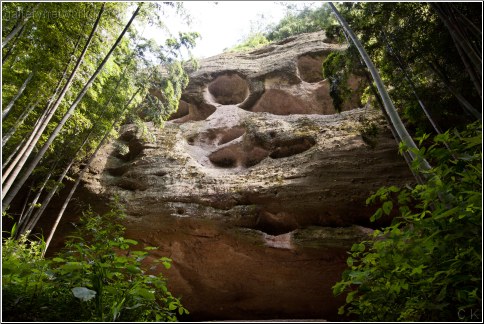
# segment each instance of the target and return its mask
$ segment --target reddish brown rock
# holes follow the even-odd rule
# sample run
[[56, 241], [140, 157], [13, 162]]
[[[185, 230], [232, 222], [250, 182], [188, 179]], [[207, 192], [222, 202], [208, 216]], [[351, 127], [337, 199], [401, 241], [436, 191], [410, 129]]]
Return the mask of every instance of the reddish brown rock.
[[[337, 308], [345, 298], [333, 297], [331, 289], [346, 266], [347, 248], [367, 235], [372, 208], [365, 207], [365, 200], [371, 192], [384, 185], [400, 185], [411, 180], [411, 176], [381, 115], [371, 108], [360, 108], [359, 96], [355, 95], [345, 106], [344, 112], [336, 115], [329, 94], [328, 82], [317, 76], [322, 60], [328, 54], [343, 47], [325, 41], [324, 32], [303, 35], [247, 53], [229, 53], [202, 60], [199, 70], [191, 72], [189, 85], [182, 97], [179, 110], [161, 130], [146, 124], [154, 140], [143, 139], [134, 125], [124, 125], [118, 139], [102, 148], [84, 182], [84, 192], [105, 203], [116, 194], [126, 206], [128, 235], [144, 244], [159, 246], [161, 250], [152, 256], [170, 256], [174, 265], [166, 274], [171, 289], [191, 312], [191, 320], [305, 318], [337, 320]], [[374, 124], [378, 132], [369, 146], [361, 136], [368, 124]], [[350, 85], [358, 90], [359, 82], [353, 78]]]

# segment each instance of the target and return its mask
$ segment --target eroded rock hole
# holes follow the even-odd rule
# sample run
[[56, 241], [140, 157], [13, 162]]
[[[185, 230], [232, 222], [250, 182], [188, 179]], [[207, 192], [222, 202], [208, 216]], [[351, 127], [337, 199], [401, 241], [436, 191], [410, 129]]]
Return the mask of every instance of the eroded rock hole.
[[301, 79], [306, 82], [313, 83], [319, 82], [323, 80], [322, 68], [322, 64], [324, 60], [325, 55], [304, 55], [298, 58], [297, 65]]
[[276, 89], [270, 89], [265, 91], [265, 92], [259, 100], [251, 110], [251, 111], [256, 112], [267, 112], [278, 115], [303, 114], [307, 114], [311, 113], [310, 109], [307, 106], [303, 101], [286, 92], [282, 90]]
[[247, 82], [237, 74], [226, 74], [218, 76], [214, 81], [209, 84], [208, 89], [209, 92], [213, 98], [214, 101], [220, 104], [225, 105], [232, 105], [242, 103], [246, 99], [249, 94], [249, 90]]
[[168, 172], [164, 170], [158, 170], [160, 171], [155, 171], [157, 172], [153, 173], [153, 175], [162, 177], [168, 174]]
[[233, 127], [231, 128], [226, 128], [210, 129], [204, 132], [198, 134], [192, 135], [187, 138], [187, 143], [190, 145], [199, 145], [203, 143], [207, 145], [213, 145], [220, 146], [224, 144], [228, 143], [244, 135], [246, 130], [242, 127]]
[[249, 54], [254, 55], [258, 55], [267, 54], [273, 52], [275, 50], [275, 46], [266, 46], [264, 47], [256, 50], [249, 53]]
[[232, 168], [237, 166], [237, 160], [236, 156], [232, 153], [226, 150], [221, 150], [214, 153], [213, 153], [209, 156], [209, 160], [216, 166], [223, 168]]
[[276, 43], [276, 45], [283, 45], [293, 41], [298, 38], [294, 36], [295, 37], [289, 37], [282, 40]]
[[253, 147], [246, 155], [244, 160], [243, 165], [248, 168], [257, 165], [269, 155], [268, 151], [262, 148], [258, 147]]
[[117, 167], [109, 168], [107, 169], [108, 173], [112, 175], [113, 176], [121, 176], [129, 170], [132, 166], [129, 164], [127, 165], [125, 165]]
[[216, 109], [213, 105], [202, 103], [197, 105], [181, 100], [179, 104], [178, 111], [172, 114], [168, 120], [174, 123], [183, 123], [191, 121], [195, 121], [204, 120], [214, 113]]
[[189, 145], [194, 145], [195, 141], [195, 136], [190, 136], [192, 137], [187, 138], [187, 141]]
[[268, 151], [262, 148], [256, 146], [249, 149], [245, 148], [239, 143], [222, 148], [209, 156], [209, 159], [215, 166], [225, 168], [233, 168], [241, 166], [241, 167], [248, 168], [256, 165], [259, 163], [269, 155]]
[[277, 143], [275, 150], [269, 155], [271, 158], [275, 159], [287, 157], [302, 153], [310, 148], [316, 144], [315, 138], [307, 137], [302, 137], [304, 138], [299, 138], [281, 142]]
[[147, 189], [147, 185], [140, 180], [134, 179], [124, 178], [119, 180], [116, 184], [119, 187], [123, 189], [131, 191], [135, 191], [138, 190], [143, 191]]
[[266, 211], [261, 211], [259, 214], [256, 225], [254, 229], [259, 230], [267, 234], [276, 236], [277, 235], [285, 234], [295, 230], [299, 227], [294, 215], [284, 212], [273, 213]]
[[218, 142], [218, 145], [221, 145], [230, 142], [235, 139], [240, 137], [241, 136], [245, 133], [245, 129], [241, 127], [233, 127], [235, 128], [226, 129], [223, 131]]
[[190, 108], [190, 104], [182, 100], [180, 100], [177, 111], [172, 114], [168, 119], [169, 121], [184, 117], [184, 116], [188, 115], [190, 111], [189, 106]]
[[139, 156], [143, 151], [144, 149], [144, 145], [139, 139], [135, 138], [130, 141], [128, 147], [129, 145], [129, 152], [126, 157], [127, 160], [132, 160]]

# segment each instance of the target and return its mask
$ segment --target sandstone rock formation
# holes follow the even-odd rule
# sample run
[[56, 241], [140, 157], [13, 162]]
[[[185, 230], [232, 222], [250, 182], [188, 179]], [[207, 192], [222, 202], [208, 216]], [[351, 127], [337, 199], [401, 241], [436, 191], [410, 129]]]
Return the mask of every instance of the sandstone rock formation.
[[[336, 319], [337, 308], [344, 299], [332, 295], [331, 289], [345, 267], [346, 252], [353, 242], [363, 239], [370, 232], [368, 219], [374, 209], [365, 207], [365, 200], [371, 192], [383, 185], [402, 184], [412, 179], [380, 112], [362, 107], [358, 97], [359, 79], [349, 81], [356, 94], [346, 103], [342, 114], [335, 113], [329, 93], [329, 84], [320, 74], [322, 60], [332, 51], [341, 50], [341, 46], [327, 42], [323, 32], [294, 37], [249, 53], [231, 53], [218, 55], [201, 61], [199, 70], [191, 72], [189, 85], [182, 97], [178, 111], [162, 130], [147, 124], [152, 140], [133, 125], [123, 125], [119, 138], [103, 148], [85, 179], [84, 189], [105, 201], [116, 194], [126, 206], [128, 235], [143, 244], [159, 246], [161, 250], [152, 257], [164, 255], [173, 258], [173, 267], [166, 274], [171, 289], [191, 312], [192, 320], [296, 318], [315, 318]], [[370, 146], [364, 139], [366, 125], [373, 125], [378, 131]]]

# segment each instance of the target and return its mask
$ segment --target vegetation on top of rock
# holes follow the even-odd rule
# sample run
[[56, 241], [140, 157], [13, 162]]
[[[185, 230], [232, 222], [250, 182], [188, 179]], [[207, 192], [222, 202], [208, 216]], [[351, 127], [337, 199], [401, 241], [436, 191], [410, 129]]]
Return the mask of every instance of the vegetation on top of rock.
[[230, 52], [242, 52], [259, 48], [270, 43], [269, 41], [263, 34], [259, 33], [254, 33], [256, 34], [251, 34], [241, 43], [225, 51]]
[[331, 29], [337, 22], [332, 14], [331, 10], [327, 4], [323, 4], [319, 7], [312, 9], [308, 6], [303, 7], [302, 9], [298, 9], [296, 5], [290, 3], [286, 5], [286, 16], [279, 22], [277, 24], [268, 26], [265, 35], [267, 39], [272, 42], [276, 42], [281, 41], [285, 38], [299, 34]]
[[[479, 117], [481, 96], [480, 67], [474, 64], [479, 62], [482, 33], [477, 26], [483, 24], [479, 3], [443, 5], [420, 3], [387, 3], [361, 2], [338, 5], [339, 10], [355, 31], [385, 82], [391, 96], [406, 122], [409, 122], [417, 131], [439, 133], [456, 126], [461, 126]], [[260, 46], [266, 39], [269, 43], [281, 41], [285, 38], [303, 33], [324, 30], [329, 38], [344, 44], [348, 40], [332, 13], [327, 3], [316, 8], [306, 7], [299, 9], [294, 5], [288, 4], [286, 16], [278, 24], [255, 28], [237, 48], [246, 50]], [[343, 66], [335, 60], [335, 53], [326, 64], [339, 64], [339, 68], [335, 66], [332, 73], [325, 74], [331, 81], [333, 100], [338, 104], [348, 91], [345, 83], [338, 81], [350, 71], [364, 76], [365, 70], [355, 50], [350, 46], [346, 55], [347, 59]], [[466, 38], [461, 47], [454, 45]], [[367, 92], [376, 95], [370, 86]], [[255, 40], [266, 38], [263, 42]], [[449, 16], [447, 20], [441, 18]]]

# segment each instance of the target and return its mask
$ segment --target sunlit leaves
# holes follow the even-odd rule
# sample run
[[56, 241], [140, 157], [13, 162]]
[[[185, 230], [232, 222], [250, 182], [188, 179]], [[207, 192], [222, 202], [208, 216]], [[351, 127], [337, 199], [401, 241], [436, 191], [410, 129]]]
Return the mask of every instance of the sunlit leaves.
[[89, 321], [107, 321], [111, 320], [132, 321], [176, 321], [178, 316], [189, 313], [181, 304], [179, 299], [171, 295], [166, 285], [166, 281], [159, 269], [156, 275], [147, 273], [146, 268], [169, 268], [172, 260], [166, 257], [147, 259], [149, 252], [158, 248], [148, 246], [141, 250], [133, 250], [134, 246], [140, 244], [135, 240], [123, 237], [124, 228], [120, 223], [124, 216], [122, 208], [114, 202], [111, 211], [103, 215], [96, 214], [88, 210], [84, 215], [75, 233], [69, 237], [64, 251], [50, 260], [41, 258], [43, 244], [33, 240], [28, 240], [26, 235], [21, 236], [19, 240], [5, 239], [3, 243], [2, 254], [3, 259], [2, 270], [3, 311], [12, 314], [29, 309], [28, 313], [38, 320]]
[[[416, 93], [440, 128], [446, 129], [464, 124], [470, 120], [463, 112], [457, 100], [448, 89], [441, 78], [437, 76], [429, 66], [435, 63], [443, 72], [460, 93], [476, 107], [480, 105], [480, 98], [473, 89], [471, 79], [464, 66], [449, 32], [431, 6], [426, 3], [409, 3], [361, 2], [341, 4], [341, 11], [361, 40], [388, 87], [393, 101], [407, 121], [426, 131], [433, 130], [416, 97]], [[455, 8], [466, 13], [466, 19], [480, 25], [482, 18], [477, 5], [469, 4], [454, 4]], [[416, 89], [413, 89], [408, 79], [412, 81]]]
[[[339, 310], [340, 314], [346, 313], [358, 315], [358, 320], [399, 321], [447, 321], [469, 319], [459, 317], [459, 312], [480, 307], [482, 253], [481, 220], [482, 210], [482, 151], [477, 139], [481, 139], [482, 127], [477, 121], [459, 132], [450, 131], [436, 137], [434, 143], [425, 150], [418, 150], [418, 154], [425, 153], [427, 158], [438, 158], [436, 166], [429, 171], [430, 179], [427, 183], [404, 188], [391, 187], [379, 189], [375, 194], [368, 198], [367, 203], [380, 205], [371, 220], [376, 220], [384, 214], [392, 214], [396, 206], [400, 212], [389, 227], [374, 231], [371, 241], [353, 245], [347, 261], [349, 268], [343, 275], [343, 280], [335, 284], [332, 291], [337, 294], [349, 291], [346, 305]], [[449, 149], [440, 150], [445, 142]], [[469, 147], [465, 143], [475, 143]], [[368, 247], [365, 251], [359, 247]]]
[[313, 8], [307, 7], [300, 9], [297, 8], [291, 4], [287, 4], [286, 7], [287, 11], [285, 17], [277, 24], [269, 27], [265, 35], [269, 41], [279, 41], [287, 37], [303, 33], [325, 30], [330, 26], [335, 24], [336, 21], [328, 5], [327, 4], [323, 4], [317, 8]]

